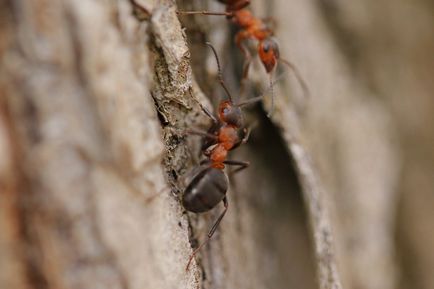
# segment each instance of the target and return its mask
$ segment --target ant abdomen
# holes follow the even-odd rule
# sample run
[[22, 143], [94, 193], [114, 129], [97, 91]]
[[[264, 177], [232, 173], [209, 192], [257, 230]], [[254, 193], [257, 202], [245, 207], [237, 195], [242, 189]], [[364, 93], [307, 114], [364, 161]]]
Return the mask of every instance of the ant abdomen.
[[228, 187], [228, 179], [224, 172], [220, 169], [210, 167], [203, 170], [193, 178], [185, 190], [182, 199], [183, 206], [187, 210], [195, 213], [199, 213], [208, 211], [215, 207], [218, 203], [222, 201], [226, 194]]

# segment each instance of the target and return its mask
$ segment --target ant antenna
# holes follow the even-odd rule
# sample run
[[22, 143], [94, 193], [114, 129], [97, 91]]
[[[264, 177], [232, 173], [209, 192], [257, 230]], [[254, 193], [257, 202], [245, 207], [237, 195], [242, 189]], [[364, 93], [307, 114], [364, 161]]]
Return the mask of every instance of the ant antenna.
[[279, 60], [283, 63], [288, 66], [288, 68], [292, 70], [303, 91], [304, 96], [305, 96], [308, 98], [310, 98], [310, 93], [309, 89], [307, 85], [296, 66], [294, 64], [287, 60], [280, 58]]
[[[263, 91], [260, 95], [238, 103], [237, 102], [236, 106], [241, 107], [257, 102], [263, 99], [265, 94], [270, 90], [272, 91], [272, 97], [274, 97], [273, 90], [273, 86], [278, 82], [283, 79], [286, 73], [286, 71], [284, 71], [275, 78], [273, 82], [271, 75], [270, 78], [270, 84], [267, 88], [267, 89]], [[271, 116], [274, 109], [274, 102], [272, 98], [272, 110], [266, 115], [269, 117]]]
[[232, 102], [232, 98], [233, 99], [229, 91], [224, 82], [222, 75], [220, 63], [217, 53], [215, 49], [210, 42], [206, 42], [206, 46], [207, 44], [212, 50], [216, 59], [217, 64], [218, 68], [218, 78], [221, 85], [225, 91], [228, 97], [230, 102]]

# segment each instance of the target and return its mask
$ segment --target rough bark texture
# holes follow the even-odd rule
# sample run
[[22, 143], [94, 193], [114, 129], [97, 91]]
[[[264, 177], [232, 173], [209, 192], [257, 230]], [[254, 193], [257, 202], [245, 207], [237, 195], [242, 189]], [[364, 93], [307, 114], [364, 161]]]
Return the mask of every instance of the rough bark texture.
[[[427, 1], [366, 1], [358, 3], [345, 1], [257, 0], [250, 6], [257, 15], [274, 17], [282, 57], [295, 63], [308, 83], [312, 96], [305, 98], [290, 71], [275, 86], [276, 108], [271, 120], [264, 115], [270, 108], [270, 97], [265, 97], [263, 104], [245, 109], [247, 122], [254, 128], [249, 143], [233, 152], [230, 158], [250, 161], [251, 167], [237, 175], [230, 174], [229, 211], [213, 239], [196, 257], [189, 271], [184, 269], [192, 250], [201, 242], [223, 206], [199, 215], [186, 212], [179, 203], [185, 185], [184, 178], [199, 161], [199, 138], [185, 135], [188, 127], [206, 128], [210, 123], [198, 104], [211, 108], [224, 96], [216, 80], [216, 63], [204, 41], [212, 41], [221, 57], [225, 80], [236, 97], [254, 97], [267, 89], [268, 79], [257, 60], [252, 64], [246, 96], [237, 96], [243, 57], [233, 44], [233, 32], [225, 17], [177, 16], [174, 1], [128, 0], [54, 0], [48, 1], [0, 0], [0, 288], [329, 288], [382, 289], [403, 288], [434, 289], [432, 270], [434, 266], [433, 233], [431, 227], [434, 180], [433, 81], [433, 22], [432, 5]], [[216, 1], [183, 0], [177, 3], [181, 9], [222, 11], [225, 7]]]

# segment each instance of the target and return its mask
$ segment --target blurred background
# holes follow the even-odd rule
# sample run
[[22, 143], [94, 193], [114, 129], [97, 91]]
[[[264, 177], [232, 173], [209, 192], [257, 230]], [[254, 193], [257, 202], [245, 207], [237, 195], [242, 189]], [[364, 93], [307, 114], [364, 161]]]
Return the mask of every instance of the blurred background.
[[[272, 18], [282, 57], [295, 63], [308, 83], [312, 95], [310, 99], [304, 99], [296, 81], [290, 76], [278, 84], [277, 103], [283, 114], [294, 114], [292, 130], [297, 132], [318, 166], [320, 176], [327, 193], [327, 200], [334, 229], [339, 268], [344, 288], [433, 288], [434, 253], [430, 246], [434, 243], [433, 209], [434, 201], [434, 138], [433, 117], [434, 101], [432, 76], [434, 69], [434, 10], [431, 1], [350, 1], [329, 0], [309, 1], [258, 1], [251, 4], [255, 15]], [[182, 20], [186, 26], [190, 47], [201, 47], [204, 38], [212, 39], [214, 43], [222, 43], [221, 51], [232, 51], [232, 57], [224, 54], [227, 66], [233, 65], [229, 71], [238, 71], [226, 79], [240, 79], [237, 61], [242, 55], [230, 44], [235, 30], [220, 32], [221, 19], [198, 16], [189, 24], [193, 17]], [[277, 196], [293, 195], [288, 185], [278, 183], [289, 169], [280, 169], [278, 165], [284, 154], [280, 151], [274, 160], [271, 153], [259, 166], [270, 171], [269, 181], [277, 187]], [[242, 184], [255, 197], [273, 194], [269, 183], [262, 192], [258, 179], [251, 175]], [[261, 143], [260, 132], [254, 131], [248, 146], [254, 152], [265, 151], [264, 147], [280, 140], [266, 135]], [[208, 6], [201, 1], [181, 1], [186, 10], [222, 10], [222, 5], [209, 1]], [[267, 76], [261, 70], [260, 62], [252, 70], [254, 83], [264, 85]], [[304, 249], [288, 235], [278, 251], [287, 252], [291, 246], [300, 252]], [[198, 77], [205, 74], [202, 66], [194, 66], [194, 59], [203, 59], [203, 53], [192, 53], [193, 69]], [[309, 276], [304, 281], [292, 279], [296, 288], [307, 287]], [[286, 127], [278, 115], [273, 120], [278, 127]], [[251, 152], [241, 156], [250, 159], [258, 154]], [[300, 236], [294, 227], [288, 230]], [[283, 272], [288, 272], [291, 266], [284, 266]], [[262, 172], [259, 177], [265, 182], [266, 177]], [[277, 211], [285, 211], [289, 208], [282, 206]], [[293, 276], [302, 276], [294, 269]], [[284, 219], [296, 220], [295, 215]], [[299, 260], [307, 257], [291, 256]]]
[[[312, 96], [306, 99], [290, 71], [275, 87], [276, 110], [271, 119], [266, 117], [270, 100], [246, 110], [246, 120], [255, 125], [249, 143], [233, 153], [233, 158], [251, 161], [251, 168], [231, 177], [230, 209], [214, 239], [198, 257], [198, 262], [190, 272], [185, 272], [184, 265], [192, 249], [205, 235], [219, 209], [202, 217], [186, 213], [179, 204], [179, 193], [165, 194], [149, 204], [143, 204], [143, 199], [163, 190], [194, 163], [189, 156], [197, 154], [191, 144], [198, 141], [176, 138], [176, 131], [185, 127], [207, 124], [185, 87], [193, 86], [195, 97], [204, 103], [216, 104], [223, 95], [216, 78], [215, 60], [203, 42], [211, 40], [221, 58], [224, 77], [232, 91], [238, 92], [243, 58], [233, 41], [237, 29], [224, 17], [195, 15], [177, 17], [174, 9], [224, 11], [224, 5], [218, 1], [186, 0], [179, 1], [123, 0], [46, 1], [0, 0], [0, 288], [319, 288], [317, 278], [318, 262], [314, 242], [319, 234], [312, 226], [308, 208], [312, 205], [298, 171], [300, 165], [291, 148], [295, 139], [311, 158], [323, 201], [321, 205], [331, 229], [330, 264], [337, 263], [337, 273], [343, 288], [364, 289], [434, 289], [434, 2], [426, 0], [367, 0], [363, 1], [323, 0], [253, 0], [249, 7], [257, 17], [271, 18], [282, 57], [294, 63], [307, 83]], [[248, 82], [248, 94], [257, 95], [268, 86], [267, 76], [255, 55]]]

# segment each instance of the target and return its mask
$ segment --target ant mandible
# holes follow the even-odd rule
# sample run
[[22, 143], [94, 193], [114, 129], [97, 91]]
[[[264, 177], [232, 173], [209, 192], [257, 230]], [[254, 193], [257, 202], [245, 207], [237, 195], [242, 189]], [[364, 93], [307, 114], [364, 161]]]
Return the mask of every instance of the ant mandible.
[[227, 177], [223, 170], [225, 165], [240, 166], [232, 172], [238, 172], [248, 167], [249, 162], [232, 160], [227, 160], [228, 152], [246, 142], [249, 136], [249, 130], [244, 127], [243, 115], [241, 109], [242, 106], [261, 100], [264, 96], [260, 96], [235, 104], [232, 97], [223, 80], [221, 70], [219, 59], [215, 49], [210, 43], [205, 43], [211, 48], [216, 59], [218, 70], [218, 78], [220, 83], [228, 97], [219, 104], [217, 117], [207, 110], [205, 107], [201, 106], [206, 115], [212, 119], [213, 124], [208, 131], [204, 131], [192, 129], [188, 130], [187, 133], [203, 136], [202, 151], [207, 159], [201, 162], [198, 168], [198, 171], [189, 183], [184, 191], [182, 198], [182, 203], [185, 209], [191, 212], [200, 213], [211, 210], [221, 202], [223, 202], [224, 209], [213, 225], [207, 236], [207, 239], [194, 250], [189, 259], [186, 268], [188, 270], [190, 263], [196, 254], [212, 237], [226, 213], [228, 206], [228, 202], [226, 194], [229, 185]]
[[287, 60], [281, 58], [277, 42], [272, 37], [274, 33], [272, 29], [265, 24], [263, 20], [254, 16], [246, 7], [250, 4], [250, 0], [217, 0], [226, 5], [226, 12], [194, 11], [177, 11], [177, 14], [193, 15], [196, 14], [208, 15], [225, 16], [241, 29], [235, 34], [235, 41], [236, 45], [240, 50], [244, 56], [245, 60], [243, 72], [241, 91], [243, 90], [243, 81], [247, 78], [251, 60], [250, 54], [244, 43], [247, 39], [256, 39], [258, 43], [257, 49], [259, 57], [269, 77], [271, 93], [271, 107], [268, 116], [271, 115], [274, 109], [274, 102], [273, 79], [272, 75], [279, 61], [287, 66], [293, 71], [295, 76], [301, 87], [305, 96], [309, 96], [309, 90], [303, 78], [294, 64]]

